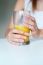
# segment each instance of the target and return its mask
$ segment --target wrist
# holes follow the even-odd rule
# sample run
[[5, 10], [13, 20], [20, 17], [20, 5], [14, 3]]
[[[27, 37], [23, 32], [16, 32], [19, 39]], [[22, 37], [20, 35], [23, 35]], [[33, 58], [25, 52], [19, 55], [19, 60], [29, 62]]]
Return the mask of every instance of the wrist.
[[36, 34], [32, 36], [35, 38], [40, 38], [40, 29], [37, 29], [36, 33], [34, 33]]
[[41, 29], [39, 29], [39, 37], [42, 38], [43, 36], [43, 30]]
[[39, 39], [40, 37], [40, 29], [38, 29], [38, 34], [37, 35]]

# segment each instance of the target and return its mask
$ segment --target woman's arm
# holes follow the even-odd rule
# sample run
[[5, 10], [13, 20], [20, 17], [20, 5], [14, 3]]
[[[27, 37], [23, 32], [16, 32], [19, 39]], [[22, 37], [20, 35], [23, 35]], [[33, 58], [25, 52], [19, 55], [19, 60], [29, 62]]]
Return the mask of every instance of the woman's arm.
[[15, 11], [16, 11], [20, 10], [24, 8], [24, 0], [17, 0], [14, 10]]

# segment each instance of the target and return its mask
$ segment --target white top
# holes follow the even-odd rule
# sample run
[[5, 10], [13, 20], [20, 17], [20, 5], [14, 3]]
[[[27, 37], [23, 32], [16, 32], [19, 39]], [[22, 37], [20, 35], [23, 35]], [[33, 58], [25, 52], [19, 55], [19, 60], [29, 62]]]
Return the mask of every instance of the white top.
[[25, 10], [30, 11], [32, 16], [35, 17], [38, 28], [43, 29], [43, 11], [35, 11], [33, 15], [32, 8], [32, 2], [31, 4], [30, 0], [25, 0]]

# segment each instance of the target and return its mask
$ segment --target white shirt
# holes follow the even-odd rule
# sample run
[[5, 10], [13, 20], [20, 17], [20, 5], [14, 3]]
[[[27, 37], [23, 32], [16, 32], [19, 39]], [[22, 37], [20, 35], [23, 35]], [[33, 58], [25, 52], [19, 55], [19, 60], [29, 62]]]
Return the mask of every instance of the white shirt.
[[33, 15], [32, 8], [32, 2], [31, 4], [30, 0], [25, 0], [25, 8], [26, 10], [31, 12], [31, 16], [35, 17], [36, 22], [39, 29], [43, 29], [43, 11], [35, 11]]

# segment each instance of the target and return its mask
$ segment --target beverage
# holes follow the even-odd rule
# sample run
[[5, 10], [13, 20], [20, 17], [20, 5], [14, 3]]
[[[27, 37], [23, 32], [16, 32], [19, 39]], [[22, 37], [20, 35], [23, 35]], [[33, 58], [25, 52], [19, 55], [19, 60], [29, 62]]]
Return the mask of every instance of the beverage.
[[[24, 33], [27, 32], [25, 33], [30, 33], [30, 29], [24, 24], [28, 21], [26, 19], [25, 21], [25, 16], [27, 16], [29, 14], [23, 10], [19, 10], [21, 11], [14, 11], [13, 16], [13, 21], [14, 25], [12, 26], [11, 27], [17, 30], [20, 30], [24, 32]], [[30, 40], [29, 41], [29, 36], [25, 36], [26, 38], [25, 37], [23, 45], [29, 44]], [[23, 35], [24, 35], [24, 34], [23, 33]]]
[[24, 32], [30, 32], [30, 29], [24, 26], [19, 25], [15, 25], [15, 28], [18, 30], [20, 30]]
[[[30, 33], [30, 29], [25, 26], [17, 25], [13, 26], [15, 27], [15, 29], [23, 31], [25, 34], [25, 32]], [[29, 44], [30, 40], [29, 42], [29, 37], [27, 35], [26, 38], [24, 41], [25, 44]]]

